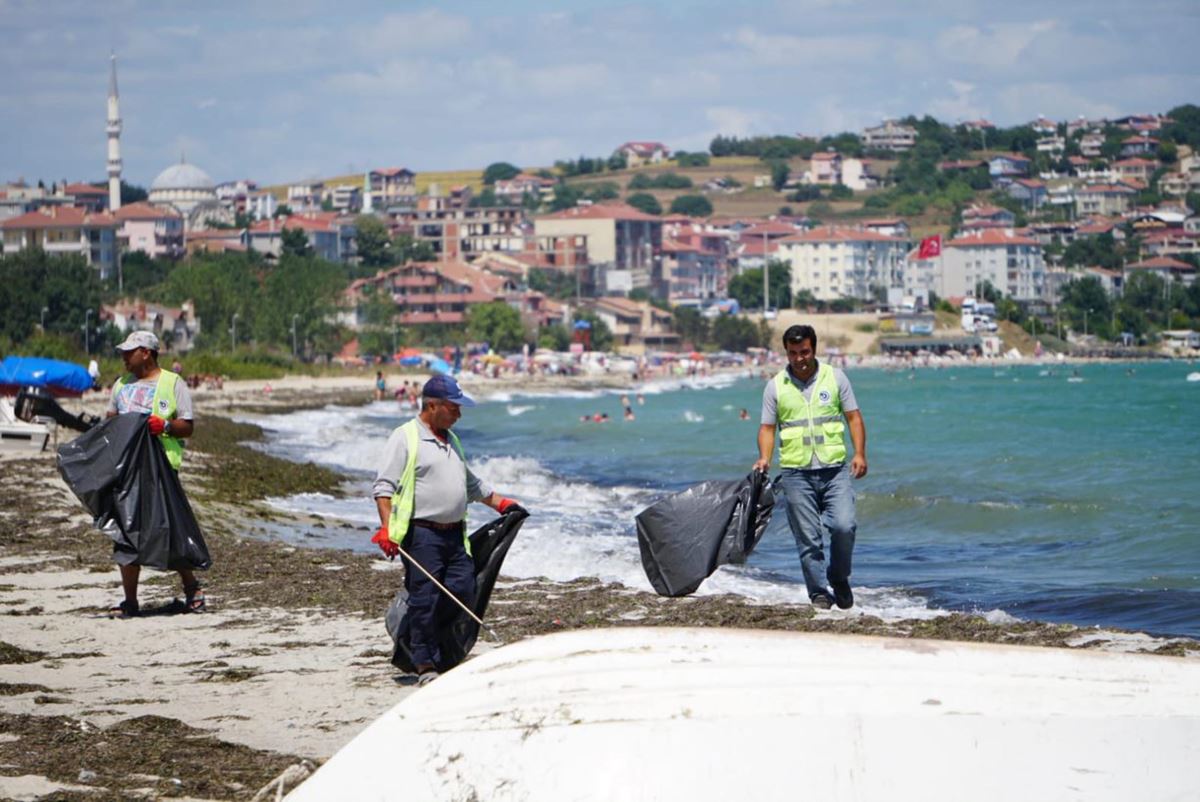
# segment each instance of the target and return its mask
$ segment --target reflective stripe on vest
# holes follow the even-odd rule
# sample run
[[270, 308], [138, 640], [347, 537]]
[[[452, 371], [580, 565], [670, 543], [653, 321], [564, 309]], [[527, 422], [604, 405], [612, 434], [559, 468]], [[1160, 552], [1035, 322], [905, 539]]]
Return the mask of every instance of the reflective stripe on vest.
[[814, 453], [823, 465], [839, 464], [845, 461], [846, 453], [843, 416], [837, 384], [832, 367], [821, 363], [810, 395], [811, 401], [806, 401], [801, 390], [792, 380], [786, 368], [774, 377], [777, 394], [777, 424], [780, 440], [780, 466], [786, 468], [806, 468], [811, 463]]
[[[182, 378], [177, 374], [161, 368], [155, 387], [155, 392], [151, 402], [151, 414], [166, 420], [173, 420], [177, 407], [175, 392], [176, 383]], [[184, 443], [182, 439], [162, 433], [159, 438], [171, 466], [178, 472], [183, 459]], [[135, 379], [132, 374], [127, 374], [116, 381], [113, 391], [114, 395], [126, 384]]]
[[[401, 544], [408, 533], [415, 505], [415, 486], [417, 453], [419, 446], [419, 426], [418, 419], [414, 418], [399, 428], [405, 432], [407, 452], [407, 457], [405, 467], [397, 482], [397, 489], [391, 498], [391, 510], [388, 522], [388, 539], [395, 544]], [[464, 470], [464, 487], [466, 484], [466, 458], [457, 435], [448, 429], [450, 439], [463, 464]], [[464, 511], [463, 526], [464, 547], [468, 556], [472, 555], [467, 525], [467, 516]]]

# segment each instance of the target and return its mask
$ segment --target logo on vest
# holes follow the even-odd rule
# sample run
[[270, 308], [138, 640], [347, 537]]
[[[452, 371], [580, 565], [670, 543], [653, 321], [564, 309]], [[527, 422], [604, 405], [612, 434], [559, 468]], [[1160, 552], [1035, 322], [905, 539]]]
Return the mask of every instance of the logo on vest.
[[169, 405], [167, 399], [159, 399], [157, 403], [158, 409], [162, 412], [166, 412]]
[[823, 389], [818, 392], [818, 399], [821, 404], [826, 404], [830, 403], [831, 399], [831, 393], [827, 390]]

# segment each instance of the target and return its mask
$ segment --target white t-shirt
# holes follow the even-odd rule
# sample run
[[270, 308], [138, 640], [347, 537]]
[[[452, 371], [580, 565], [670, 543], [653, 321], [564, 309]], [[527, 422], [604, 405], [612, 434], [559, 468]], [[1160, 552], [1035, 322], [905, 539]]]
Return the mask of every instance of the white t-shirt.
[[[113, 393], [108, 409], [118, 414], [123, 414], [129, 412], [161, 414], [151, 408], [159, 377], [126, 383]], [[193, 403], [186, 382], [179, 380], [175, 386], [176, 411], [174, 418], [181, 420], [194, 420]]]

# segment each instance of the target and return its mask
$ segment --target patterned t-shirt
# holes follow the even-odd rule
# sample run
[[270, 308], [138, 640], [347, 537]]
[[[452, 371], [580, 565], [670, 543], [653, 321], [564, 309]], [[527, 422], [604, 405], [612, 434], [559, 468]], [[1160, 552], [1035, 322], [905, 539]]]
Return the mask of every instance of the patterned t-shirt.
[[[108, 409], [112, 412], [119, 414], [130, 412], [161, 414], [161, 412], [150, 410], [159, 378], [155, 377], [127, 383], [113, 393]], [[193, 404], [186, 382], [179, 380], [175, 387], [176, 411], [174, 418], [181, 420], [194, 420]]]

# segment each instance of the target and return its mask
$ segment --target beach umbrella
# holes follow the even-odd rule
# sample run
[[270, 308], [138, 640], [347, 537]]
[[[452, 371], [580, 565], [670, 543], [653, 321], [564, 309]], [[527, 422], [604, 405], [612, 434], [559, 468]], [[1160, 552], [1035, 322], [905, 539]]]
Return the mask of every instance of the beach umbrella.
[[418, 355], [410, 355], [408, 356], [404, 356], [399, 359], [399, 363], [404, 366], [419, 366], [422, 360]]
[[429, 369], [435, 373], [448, 374], [452, 373], [452, 368], [446, 361], [440, 358], [435, 357], [429, 360]]

